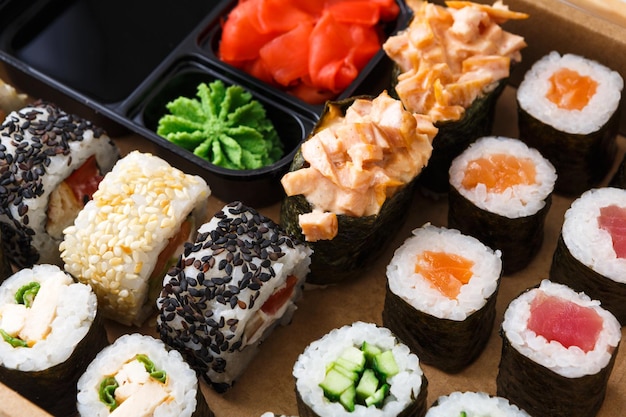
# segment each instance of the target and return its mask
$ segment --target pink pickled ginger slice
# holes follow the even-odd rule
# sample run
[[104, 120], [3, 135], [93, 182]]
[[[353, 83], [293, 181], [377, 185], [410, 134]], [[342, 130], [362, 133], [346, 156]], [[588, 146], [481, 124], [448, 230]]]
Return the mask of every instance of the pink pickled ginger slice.
[[626, 258], [626, 208], [615, 205], [611, 205], [600, 209], [600, 215], [598, 218], [599, 227], [607, 231], [611, 234], [613, 246], [615, 253], [618, 258]]
[[547, 295], [540, 291], [532, 302], [530, 309], [531, 314], [528, 323], [528, 329], [533, 331], [538, 335], [545, 337], [549, 341], [557, 341], [566, 348], [577, 346], [585, 352], [593, 350], [603, 326], [602, 318], [594, 309], [582, 306], [570, 301], [559, 297]]

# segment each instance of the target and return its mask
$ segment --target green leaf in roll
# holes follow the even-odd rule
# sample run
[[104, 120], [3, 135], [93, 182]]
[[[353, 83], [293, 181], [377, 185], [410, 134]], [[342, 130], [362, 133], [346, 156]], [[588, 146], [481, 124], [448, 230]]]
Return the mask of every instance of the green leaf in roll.
[[135, 359], [144, 364], [146, 370], [150, 375], [150, 377], [162, 383], [166, 383], [166, 372], [163, 370], [158, 370], [155, 365], [146, 355], [142, 354], [138, 354]]
[[40, 288], [40, 284], [37, 282], [31, 282], [19, 288], [15, 295], [15, 301], [19, 304], [24, 304], [28, 308], [30, 308]]
[[102, 380], [99, 389], [99, 397], [100, 401], [104, 403], [108, 407], [110, 411], [113, 411], [118, 405], [114, 395], [115, 391], [119, 386], [118, 382], [116, 381], [114, 377], [107, 377]]
[[15, 337], [10, 336], [7, 332], [1, 329], [0, 330], [0, 334], [4, 340], [8, 343], [13, 347], [28, 347], [28, 346], [27, 342]]
[[209, 84], [201, 83], [197, 89], [197, 98], [178, 97], [166, 105], [170, 113], [160, 117], [156, 133], [171, 142], [218, 166], [234, 170], [257, 169], [272, 164], [284, 155], [283, 145], [273, 124], [266, 114], [265, 107], [258, 101], [253, 99], [251, 93], [236, 84], [226, 87], [222, 81], [217, 80]]

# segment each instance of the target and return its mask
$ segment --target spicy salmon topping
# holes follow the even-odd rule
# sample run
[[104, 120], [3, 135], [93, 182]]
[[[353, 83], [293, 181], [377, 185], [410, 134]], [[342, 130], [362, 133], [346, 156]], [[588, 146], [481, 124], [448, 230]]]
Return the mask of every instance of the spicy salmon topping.
[[406, 30], [388, 38], [383, 47], [386, 53], [396, 64], [400, 73], [397, 78], [396, 92], [408, 110], [433, 117], [433, 121], [458, 120], [473, 101], [489, 91], [498, 81], [508, 77], [511, 61], [521, 62], [521, 51], [526, 45], [523, 37], [504, 31], [500, 25], [509, 20], [526, 19], [528, 14], [510, 11], [500, 0], [491, 6], [464, 1], [448, 1], [445, 7], [423, 1], [413, 0], [406, 3], [413, 11], [414, 16]]

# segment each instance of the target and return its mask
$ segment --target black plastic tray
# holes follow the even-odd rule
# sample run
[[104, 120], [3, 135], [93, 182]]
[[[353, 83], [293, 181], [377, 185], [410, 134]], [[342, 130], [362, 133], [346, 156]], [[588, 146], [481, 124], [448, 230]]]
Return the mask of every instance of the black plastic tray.
[[[55, 102], [67, 111], [86, 117], [103, 127], [114, 137], [129, 132], [141, 135], [157, 146], [158, 154], [187, 172], [204, 176], [215, 196], [225, 201], [239, 199], [251, 205], [264, 206], [275, 202], [282, 197], [282, 188], [276, 186], [284, 171], [277, 171], [275, 166], [234, 175], [233, 171], [220, 168], [170, 143], [155, 133], [158, 118], [165, 113], [164, 103], [180, 95], [194, 96], [198, 83], [220, 79], [227, 84], [238, 84], [250, 91], [266, 108], [286, 146], [286, 159], [291, 159], [299, 144], [310, 132], [323, 110], [323, 105], [311, 105], [270, 86], [219, 60], [216, 53], [221, 31], [220, 24], [238, 1], [182, 0], [131, 0], [44, 0], [29, 2], [17, 0], [0, 0], [0, 59], [4, 64], [11, 83], [31, 96]], [[377, 94], [389, 86], [392, 64], [381, 49], [339, 99], [360, 95]], [[407, 6], [399, 0], [400, 16], [382, 29], [388, 37], [405, 27], [409, 19]]]

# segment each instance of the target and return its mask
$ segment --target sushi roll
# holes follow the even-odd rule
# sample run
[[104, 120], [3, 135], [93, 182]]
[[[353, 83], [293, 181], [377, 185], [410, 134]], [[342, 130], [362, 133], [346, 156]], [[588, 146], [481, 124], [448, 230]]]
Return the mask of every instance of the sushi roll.
[[307, 346], [294, 365], [293, 370], [296, 386], [296, 395], [299, 417], [339, 417], [360, 416], [375, 417], [408, 416], [423, 417], [426, 412], [428, 381], [420, 366], [419, 358], [410, 351], [409, 347], [399, 341], [389, 329], [365, 322], [355, 322], [350, 325], [335, 329]]
[[522, 60], [521, 50], [527, 46], [523, 37], [504, 30], [502, 26], [506, 21], [529, 18], [527, 14], [511, 11], [500, 1], [491, 6], [467, 1], [446, 2], [446, 6], [424, 1], [407, 2], [413, 14], [408, 27], [387, 39], [383, 46], [386, 55], [392, 60], [394, 67], [392, 79], [393, 89], [392, 95], [397, 96], [409, 111], [431, 117], [439, 131], [434, 139], [432, 157], [419, 179], [419, 184], [427, 190], [439, 194], [448, 193], [448, 171], [452, 160], [476, 139], [491, 134], [497, 101], [508, 81], [511, 67]]
[[236, 381], [256, 354], [262, 341], [270, 335], [276, 326], [289, 324], [296, 309], [296, 302], [302, 297], [302, 288], [309, 270], [311, 251], [307, 246], [289, 236], [273, 221], [240, 202], [233, 202], [226, 205], [198, 229], [196, 240], [187, 244], [177, 263], [167, 274], [163, 281], [163, 288], [157, 303], [160, 312], [157, 318], [157, 329], [161, 338], [167, 345], [180, 351], [190, 365], [219, 393], [227, 391]]
[[201, 391], [196, 374], [183, 359], [179, 352], [168, 349], [163, 342], [148, 335], [135, 333], [123, 335], [112, 344], [101, 351], [91, 362], [78, 381], [76, 403], [80, 417], [126, 416], [141, 417], [161, 416], [166, 417], [213, 417], [214, 415]]
[[485, 392], [472, 392], [470, 391], [462, 392], [457, 391], [447, 395], [440, 396], [428, 410], [426, 417], [448, 417], [452, 416], [475, 417], [489, 416], [510, 417], [531, 417], [528, 413], [511, 403], [505, 398], [490, 395]]
[[290, 234], [307, 243], [313, 250], [311, 270], [306, 282], [313, 285], [335, 284], [358, 276], [377, 259], [407, 216], [412, 200], [415, 181], [428, 161], [432, 150], [431, 141], [437, 131], [427, 117], [410, 113], [403, 108], [402, 103], [384, 92], [376, 97], [357, 97], [338, 102], [329, 102], [311, 135], [301, 145], [288, 172], [280, 179], [287, 196], [281, 205], [280, 224]]
[[558, 176], [554, 192], [568, 196], [577, 196], [600, 183], [610, 171], [617, 154], [616, 139], [619, 127], [619, 106], [624, 82], [621, 75], [599, 63], [574, 54], [560, 54], [553, 51], [536, 62], [525, 75], [517, 91], [519, 136], [524, 142], [540, 151], [555, 166]]
[[383, 323], [418, 355], [422, 363], [434, 366], [448, 373], [456, 373], [468, 366], [481, 354], [492, 333], [496, 312], [496, 301], [502, 270], [501, 252], [492, 250], [473, 237], [462, 234], [457, 230], [427, 225], [414, 230], [412, 235], [395, 252], [387, 268], [387, 285], [382, 315]]
[[626, 190], [612, 187], [604, 187], [586, 191], [574, 201], [565, 213], [562, 228], [552, 260], [549, 277], [552, 281], [564, 284], [577, 291], [583, 292], [592, 298], [601, 301], [604, 308], [612, 312], [622, 325], [626, 324], [626, 306], [624, 302], [626, 295], [626, 239], [624, 234], [626, 230]]
[[120, 160], [104, 178], [93, 197], [79, 213], [73, 224], [64, 230], [64, 239], [60, 244], [61, 257], [65, 265], [65, 270], [81, 281], [92, 286], [98, 297], [100, 308], [106, 317], [125, 325], [141, 325], [155, 309], [154, 304], [161, 289], [161, 282], [170, 265], [175, 261], [184, 242], [192, 238], [198, 224], [204, 219], [207, 201], [211, 190], [202, 177], [187, 174], [171, 166], [161, 158], [150, 154], [133, 151]]
[[0, 189], [0, 228], [2, 235], [2, 242], [5, 253], [17, 267], [30, 267], [37, 263], [62, 265], [58, 247], [63, 237], [63, 229], [71, 224], [79, 212], [91, 197], [103, 175], [110, 170], [119, 157], [119, 150], [105, 132], [88, 121], [64, 111], [53, 104], [39, 101], [20, 110], [11, 112], [0, 127], [0, 177], [3, 185]]
[[597, 414], [605, 398], [608, 380], [613, 368], [621, 337], [621, 327], [614, 315], [600, 306], [600, 302], [561, 284], [544, 280], [537, 286], [525, 291], [511, 302], [506, 309], [501, 327], [502, 351], [496, 381], [497, 395], [506, 398], [535, 417], [591, 417]]
[[502, 137], [484, 137], [479, 139], [454, 160], [450, 168], [450, 191], [448, 195], [449, 208], [448, 215], [448, 226], [475, 237], [489, 247], [502, 252], [503, 274], [510, 274], [525, 268], [540, 250], [544, 236], [544, 222], [551, 203], [556, 174], [555, 170], [551, 163], [536, 150], [529, 147], [517, 139]]
[[75, 282], [71, 276], [55, 265], [38, 264], [30, 268], [21, 269], [3, 282], [0, 288], [0, 382], [54, 416], [64, 417], [76, 415], [76, 383], [89, 363], [108, 342], [103, 320], [98, 312], [97, 297], [88, 285]]

